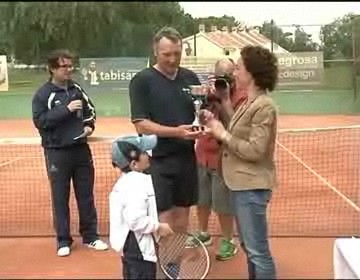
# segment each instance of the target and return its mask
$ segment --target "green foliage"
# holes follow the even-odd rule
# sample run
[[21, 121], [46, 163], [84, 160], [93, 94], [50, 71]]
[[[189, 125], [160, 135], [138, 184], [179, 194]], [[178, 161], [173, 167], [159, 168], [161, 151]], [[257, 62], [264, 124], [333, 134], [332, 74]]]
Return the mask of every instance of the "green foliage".
[[349, 59], [353, 58], [353, 47], [354, 39], [360, 36], [356, 33], [360, 32], [360, 29], [356, 28], [360, 23], [360, 17], [352, 14], [348, 14], [340, 18], [338, 18], [331, 23], [322, 27], [321, 32], [322, 42], [324, 46], [324, 59]]
[[269, 38], [273, 40], [273, 42], [279, 45], [285, 49], [292, 52], [311, 51], [315, 51], [319, 49], [319, 45], [312, 41], [311, 35], [307, 34], [301, 26], [296, 26], [294, 32], [295, 33], [284, 32], [281, 27], [277, 26], [275, 22], [265, 21], [260, 28], [260, 33]]
[[9, 55], [13, 53], [18, 61], [28, 64], [42, 62], [50, 50], [66, 47], [78, 53], [83, 57], [135, 56], [143, 56], [148, 55], [153, 34], [164, 25], [171, 25], [178, 29], [185, 37], [193, 33], [192, 18], [185, 14], [177, 2], [164, 2], [160, 4], [153, 2], [29, 2], [2, 2], [0, 6], [0, 33], [1, 37], [0, 52]]
[[[176, 27], [184, 37], [191, 35], [198, 32], [199, 24], [205, 24], [206, 31], [210, 31], [211, 26], [216, 26], [220, 29], [225, 26], [229, 28], [241, 25], [241, 20], [230, 16], [198, 18], [194, 18], [190, 15], [186, 14], [178, 2], [136, 2], [132, 1], [122, 2], [14, 2], [0, 2], [0, 53], [15, 57], [19, 63], [34, 64], [43, 62], [47, 54], [53, 49], [66, 47], [85, 57], [149, 56], [151, 51], [151, 38], [158, 29], [166, 25]], [[352, 58], [354, 15], [347, 15], [321, 28], [322, 46], [326, 59], [343, 58]], [[260, 32], [284, 48], [290, 51], [312, 51], [320, 48], [300, 26], [296, 27], [293, 34], [283, 31], [281, 27], [265, 21], [260, 28]]]

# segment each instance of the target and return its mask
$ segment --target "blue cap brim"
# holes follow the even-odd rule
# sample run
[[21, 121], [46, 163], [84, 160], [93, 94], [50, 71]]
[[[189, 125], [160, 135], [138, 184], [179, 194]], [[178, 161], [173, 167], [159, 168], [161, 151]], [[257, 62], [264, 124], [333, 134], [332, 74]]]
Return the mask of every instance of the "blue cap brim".
[[155, 148], [157, 144], [157, 136], [155, 135], [142, 135], [144, 136], [139, 137], [141, 136], [138, 137], [140, 142], [140, 146], [142, 147], [139, 147], [143, 152], [148, 151], [149, 151]]
[[154, 149], [157, 144], [157, 136], [155, 135], [145, 135], [141, 136], [122, 136], [115, 139], [112, 144], [112, 162], [121, 168], [124, 167], [128, 164], [127, 160], [119, 149], [118, 144], [120, 142], [126, 142], [131, 144], [137, 147], [140, 151], [149, 153], [152, 149]]
[[122, 141], [130, 143], [134, 145], [144, 152], [154, 149], [157, 144], [157, 136], [155, 135], [143, 135], [141, 136], [126, 136], [117, 138], [115, 141], [116, 142]]

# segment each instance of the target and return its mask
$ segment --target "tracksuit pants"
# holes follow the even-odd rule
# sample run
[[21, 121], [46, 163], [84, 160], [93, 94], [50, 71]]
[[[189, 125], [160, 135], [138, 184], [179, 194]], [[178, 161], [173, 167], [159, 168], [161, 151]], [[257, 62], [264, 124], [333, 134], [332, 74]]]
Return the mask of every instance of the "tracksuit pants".
[[53, 212], [53, 222], [56, 233], [57, 243], [58, 248], [65, 246], [71, 246], [73, 240], [71, 236], [70, 227], [69, 199], [70, 195], [70, 182], [72, 180], [79, 213], [80, 233], [84, 243], [89, 243], [98, 239], [97, 228], [97, 214], [94, 201], [93, 188], [94, 190], [94, 168], [92, 156], [90, 148], [87, 144], [79, 144], [68, 148], [52, 149], [45, 149], [45, 155], [47, 172], [51, 187], [52, 204]]
[[142, 254], [135, 236], [133, 232], [129, 230], [129, 233], [125, 242], [123, 250], [122, 264], [123, 272], [123, 279], [127, 280], [128, 279], [156, 279], [156, 271], [157, 273], [156, 263], [144, 260]]

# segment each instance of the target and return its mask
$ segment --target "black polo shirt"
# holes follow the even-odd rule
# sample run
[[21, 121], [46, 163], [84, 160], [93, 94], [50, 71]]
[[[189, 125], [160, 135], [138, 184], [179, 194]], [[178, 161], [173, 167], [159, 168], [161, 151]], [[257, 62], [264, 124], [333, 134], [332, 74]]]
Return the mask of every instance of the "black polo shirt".
[[[180, 68], [175, 79], [171, 80], [154, 68], [150, 67], [143, 70], [136, 74], [131, 81], [129, 86], [131, 116], [132, 122], [141, 119], [147, 119], [162, 125], [174, 127], [185, 124], [192, 124], [195, 115], [193, 102], [191, 96], [186, 91], [190, 85], [200, 85], [200, 81], [194, 72], [185, 68]], [[157, 146], [152, 153], [153, 157], [166, 156], [170, 154], [183, 154], [189, 152], [193, 153], [194, 147], [194, 141], [175, 138], [167, 138], [159, 137]]]

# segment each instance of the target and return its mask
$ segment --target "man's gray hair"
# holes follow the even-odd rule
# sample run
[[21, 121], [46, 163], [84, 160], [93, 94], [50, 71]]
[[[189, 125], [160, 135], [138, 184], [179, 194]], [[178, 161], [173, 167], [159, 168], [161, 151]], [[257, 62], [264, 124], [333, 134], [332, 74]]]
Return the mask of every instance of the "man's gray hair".
[[159, 43], [160, 40], [165, 37], [175, 43], [182, 41], [182, 37], [181, 35], [175, 28], [166, 26], [162, 28], [154, 35], [153, 42], [155, 44]]
[[215, 68], [217, 68], [220, 64], [229, 62], [230, 63], [233, 65], [235, 65], [235, 63], [233, 59], [229, 58], [223, 58], [218, 60], [217, 60], [215, 64]]
[[215, 69], [214, 67], [215, 73], [215, 75], [234, 74], [233, 73], [235, 69], [235, 64], [233, 60], [229, 58], [221, 58], [223, 59], [219, 59], [215, 64]]

